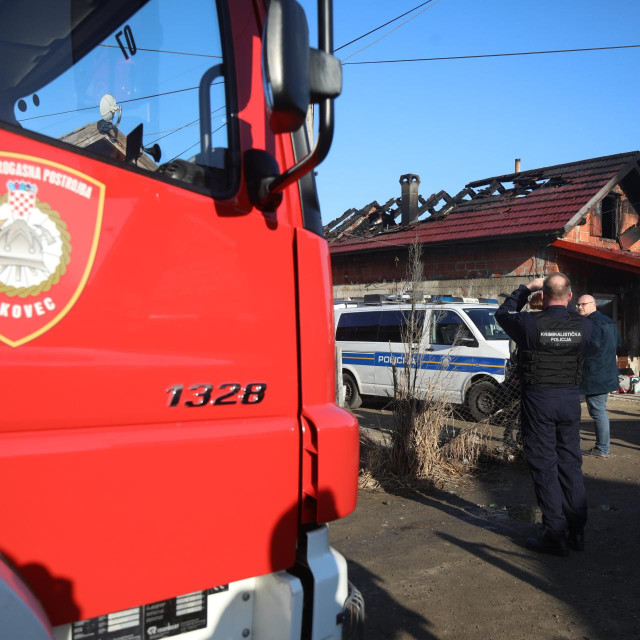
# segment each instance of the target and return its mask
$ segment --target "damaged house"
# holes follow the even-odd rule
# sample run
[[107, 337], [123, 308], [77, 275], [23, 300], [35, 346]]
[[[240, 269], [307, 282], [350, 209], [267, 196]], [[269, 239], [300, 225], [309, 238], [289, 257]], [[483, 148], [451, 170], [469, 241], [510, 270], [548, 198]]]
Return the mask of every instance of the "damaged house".
[[401, 196], [380, 204], [373, 202], [359, 210], [351, 209], [324, 227], [330, 248], [335, 298], [361, 297], [371, 293], [401, 293], [407, 290], [407, 258], [409, 245], [419, 243], [422, 247], [424, 293], [481, 297], [503, 297], [526, 280], [558, 271], [566, 273], [572, 280], [575, 297], [590, 292], [597, 300], [598, 308], [616, 321], [624, 341], [618, 366], [630, 366], [638, 373], [640, 350], [640, 155], [637, 151], [519, 172], [517, 160], [515, 173], [470, 182], [455, 197], [442, 190], [426, 198], [419, 193], [420, 177], [412, 173], [400, 176]]

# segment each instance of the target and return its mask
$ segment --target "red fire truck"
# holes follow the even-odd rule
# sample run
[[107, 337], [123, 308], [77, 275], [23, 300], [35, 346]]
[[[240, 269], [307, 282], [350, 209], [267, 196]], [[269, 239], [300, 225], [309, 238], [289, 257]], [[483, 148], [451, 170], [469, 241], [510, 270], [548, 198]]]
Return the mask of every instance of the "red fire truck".
[[[361, 636], [363, 609], [360, 595], [348, 582], [345, 559], [329, 545], [327, 523], [350, 514], [356, 502], [358, 435], [354, 418], [336, 406], [330, 271], [312, 170], [327, 155], [333, 132], [333, 100], [341, 91], [340, 63], [332, 55], [331, 0], [318, 0], [318, 48], [311, 48], [305, 12], [295, 0], [72, 0], [23, 0], [2, 5], [0, 88], [0, 349], [2, 353], [2, 414], [0, 424], [0, 637], [4, 640], [154, 640], [173, 636], [193, 640], [232, 638], [325, 640]], [[310, 146], [305, 120], [310, 103], [318, 106], [316, 142]]]

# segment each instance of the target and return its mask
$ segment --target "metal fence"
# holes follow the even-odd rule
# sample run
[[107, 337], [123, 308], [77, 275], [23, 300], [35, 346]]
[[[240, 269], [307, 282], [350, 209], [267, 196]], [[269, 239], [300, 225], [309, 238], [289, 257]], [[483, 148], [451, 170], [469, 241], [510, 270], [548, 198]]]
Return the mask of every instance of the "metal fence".
[[523, 453], [520, 408], [521, 391], [519, 378], [514, 368], [508, 367], [504, 382], [496, 387], [495, 394], [495, 409], [486, 420], [489, 424], [504, 427], [503, 446], [505, 453], [509, 456], [520, 457]]

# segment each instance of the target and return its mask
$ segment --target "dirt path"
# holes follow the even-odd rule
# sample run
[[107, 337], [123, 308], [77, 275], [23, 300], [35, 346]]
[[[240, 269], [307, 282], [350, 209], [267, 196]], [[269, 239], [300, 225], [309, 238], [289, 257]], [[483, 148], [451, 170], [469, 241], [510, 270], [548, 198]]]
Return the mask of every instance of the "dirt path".
[[[530, 518], [536, 501], [525, 463], [490, 469], [473, 478], [452, 485], [437, 494], [394, 495], [382, 492], [361, 491], [357, 511], [331, 528], [332, 543], [349, 559], [351, 579], [365, 595], [367, 611], [367, 640], [450, 639], [570, 639], [607, 640], [640, 638], [640, 417], [640, 397], [611, 398], [608, 405], [611, 420], [612, 456], [606, 460], [585, 457], [583, 466], [589, 502], [589, 520], [586, 532], [587, 550], [582, 553], [572, 552], [568, 558], [546, 557], [524, 549], [523, 539], [536, 532]], [[379, 409], [364, 409], [357, 412], [362, 424], [384, 424], [390, 417]], [[593, 429], [583, 404], [583, 449], [593, 446]]]

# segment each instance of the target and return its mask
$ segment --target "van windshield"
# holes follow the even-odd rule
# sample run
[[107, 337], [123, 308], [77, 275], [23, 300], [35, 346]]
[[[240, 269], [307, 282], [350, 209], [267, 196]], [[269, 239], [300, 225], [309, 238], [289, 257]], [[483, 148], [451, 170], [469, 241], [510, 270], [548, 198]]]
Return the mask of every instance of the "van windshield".
[[464, 309], [466, 313], [486, 340], [508, 340], [509, 337], [495, 320], [495, 313], [497, 309], [493, 308], [473, 308], [469, 309]]

